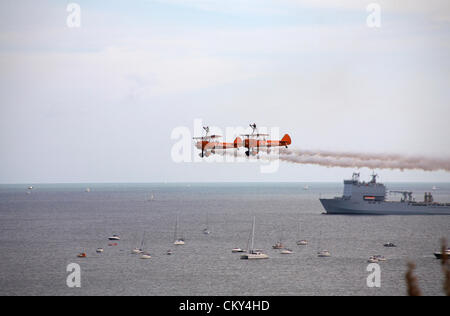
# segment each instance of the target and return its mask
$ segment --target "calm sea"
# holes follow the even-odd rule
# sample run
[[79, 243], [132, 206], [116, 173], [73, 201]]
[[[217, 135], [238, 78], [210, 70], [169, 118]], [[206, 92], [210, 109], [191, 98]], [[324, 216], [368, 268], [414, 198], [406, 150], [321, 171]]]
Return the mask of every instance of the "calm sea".
[[[450, 240], [450, 216], [340, 216], [322, 215], [323, 210], [318, 199], [342, 194], [342, 184], [310, 184], [309, 190], [304, 189], [305, 183], [273, 184], [132, 184], [35, 185], [31, 193], [27, 195], [27, 185], [0, 185], [0, 295], [404, 295], [406, 291], [404, 277], [408, 260], [415, 262], [420, 286], [425, 295], [441, 295], [443, 277], [439, 262], [432, 253], [440, 248], [440, 239], [444, 237]], [[230, 251], [235, 247], [246, 248], [254, 215], [256, 218], [256, 247], [266, 250], [271, 259], [260, 261], [244, 261]], [[389, 261], [381, 263], [381, 288], [368, 288], [366, 284], [368, 257], [376, 254], [384, 255]], [[66, 286], [66, 266], [72, 262], [81, 265], [81, 289], [71, 289]], [[423, 199], [423, 193], [431, 190], [432, 184], [398, 184], [388, 184], [391, 190], [408, 189], [415, 191], [417, 200]], [[450, 184], [437, 184], [438, 188], [434, 193], [437, 201], [450, 202]], [[130, 252], [140, 244], [145, 231], [145, 249], [151, 253], [152, 259], [142, 260]], [[295, 252], [291, 255], [283, 255], [271, 248], [279, 239]], [[179, 236], [186, 238], [186, 246], [173, 247], [175, 224], [179, 217]], [[117, 247], [109, 247], [107, 237], [117, 233], [122, 239]], [[332, 258], [318, 258], [316, 252], [327, 248], [332, 254]], [[308, 239], [309, 246], [296, 246], [297, 239]], [[397, 243], [397, 248], [383, 248], [385, 242]], [[211, 235], [206, 235], [202, 232], [208, 222]], [[76, 258], [81, 251], [89, 256], [85, 259]], [[100, 255], [94, 251], [102, 246], [106, 251]], [[168, 249], [175, 251], [172, 256], [165, 255]]]

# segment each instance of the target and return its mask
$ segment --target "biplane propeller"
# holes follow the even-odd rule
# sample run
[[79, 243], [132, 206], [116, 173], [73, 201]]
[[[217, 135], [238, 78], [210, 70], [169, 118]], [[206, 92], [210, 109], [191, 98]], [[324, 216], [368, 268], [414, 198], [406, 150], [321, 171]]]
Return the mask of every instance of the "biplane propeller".
[[252, 155], [254, 156], [258, 154], [261, 148], [267, 148], [267, 153], [270, 153], [271, 147], [284, 147], [288, 148], [288, 147], [292, 142], [290, 137], [287, 133], [281, 140], [267, 140], [268, 134], [264, 134], [258, 133], [257, 127], [256, 123], [249, 125], [252, 129], [252, 134], [244, 134], [240, 136], [245, 137], [244, 146], [247, 150], [245, 153], [248, 156]]
[[243, 146], [242, 138], [237, 137], [233, 143], [219, 142], [215, 140], [223, 137], [218, 135], [209, 135], [210, 130], [209, 127], [203, 127], [206, 133], [206, 135], [202, 137], [195, 137], [192, 139], [197, 140], [196, 147], [202, 151], [199, 155], [202, 158], [209, 157], [211, 153], [214, 154], [216, 153], [216, 150], [237, 149]]

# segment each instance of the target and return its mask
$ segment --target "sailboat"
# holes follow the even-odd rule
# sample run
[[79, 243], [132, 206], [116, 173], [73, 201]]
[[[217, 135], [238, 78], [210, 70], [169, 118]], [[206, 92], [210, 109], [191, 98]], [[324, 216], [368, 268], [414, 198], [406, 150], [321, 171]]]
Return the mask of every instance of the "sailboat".
[[135, 254], [142, 254], [143, 252], [144, 243], [145, 237], [145, 233], [144, 231], [143, 237], [142, 239], [140, 248], [136, 248], [132, 250], [132, 253]]
[[251, 244], [248, 253], [241, 256], [241, 259], [246, 260], [266, 259], [270, 258], [269, 257], [268, 255], [264, 253], [260, 250], [255, 250], [254, 245], [255, 229], [256, 219], [254, 216], [253, 220], [252, 231]]
[[211, 234], [211, 231], [209, 229], [209, 214], [207, 214], [206, 226], [203, 230], [203, 234], [207, 235]]
[[140, 258], [143, 259], [151, 259], [151, 255], [147, 252], [144, 252], [144, 248], [145, 236], [145, 232], [144, 235], [141, 245], [142, 252], [141, 252], [142, 254]]
[[[298, 240], [297, 243], [298, 246], [304, 246], [308, 245], [308, 241], [306, 240]], [[301, 224], [299, 221], [298, 230], [298, 237], [297, 235], [298, 239], [300, 236]]]
[[153, 191], [148, 197], [147, 201], [151, 202], [155, 200], [155, 197]]
[[283, 238], [283, 234], [281, 231], [281, 235], [278, 242], [273, 246], [272, 247], [272, 248], [277, 250], [284, 249], [285, 247], [282, 242]]
[[[331, 257], [331, 253], [327, 250], [322, 250], [318, 252], [318, 257], [323, 258], [327, 257]], [[320, 232], [320, 241], [319, 250], [321, 246], [322, 236], [322, 232]]]
[[185, 242], [183, 238], [179, 238], [177, 237], [178, 235], [178, 225], [179, 219], [177, 215], [176, 226], [175, 225], [174, 241], [174, 245], [178, 246], [181, 245], [185, 245]]

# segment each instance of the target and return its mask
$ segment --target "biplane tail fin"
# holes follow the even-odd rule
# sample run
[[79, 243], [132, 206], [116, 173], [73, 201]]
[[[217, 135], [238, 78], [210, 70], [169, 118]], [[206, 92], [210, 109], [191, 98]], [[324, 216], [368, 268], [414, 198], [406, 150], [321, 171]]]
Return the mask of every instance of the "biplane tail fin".
[[281, 141], [285, 143], [287, 145], [291, 145], [292, 141], [291, 142], [291, 137], [287, 134], [285, 135], [284, 136]]

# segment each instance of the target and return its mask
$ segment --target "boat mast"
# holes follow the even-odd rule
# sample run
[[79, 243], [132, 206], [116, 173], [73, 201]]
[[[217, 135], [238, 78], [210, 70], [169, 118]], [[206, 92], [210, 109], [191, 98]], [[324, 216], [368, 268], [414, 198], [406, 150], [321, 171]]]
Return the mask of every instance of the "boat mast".
[[177, 239], [178, 223], [179, 218], [177, 214], [176, 221], [174, 236], [174, 241], [178, 240]]
[[144, 248], [145, 234], [145, 233], [144, 231], [143, 237], [141, 243], [141, 248], [139, 249], [143, 250]]
[[255, 229], [255, 225], [256, 219], [254, 216], [253, 221], [252, 232], [251, 247], [251, 251], [255, 250], [254, 249], [254, 243]]

